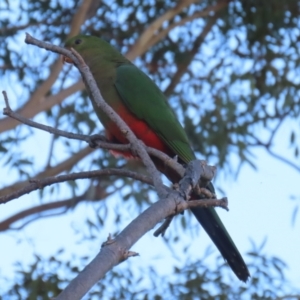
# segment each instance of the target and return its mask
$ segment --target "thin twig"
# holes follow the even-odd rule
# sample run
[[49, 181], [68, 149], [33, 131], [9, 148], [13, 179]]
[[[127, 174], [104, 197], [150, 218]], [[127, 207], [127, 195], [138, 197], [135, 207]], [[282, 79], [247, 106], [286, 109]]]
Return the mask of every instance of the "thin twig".
[[[65, 213], [69, 208], [74, 207], [78, 204], [83, 201], [88, 202], [92, 202], [99, 201], [105, 199], [117, 191], [122, 189], [123, 185], [108, 192], [107, 190], [107, 186], [103, 186], [95, 185], [91, 182], [90, 186], [88, 186], [86, 190], [81, 195], [62, 200], [47, 202], [49, 203], [43, 203], [18, 212], [11, 216], [5, 219], [0, 222], [0, 231], [11, 230], [19, 230], [23, 228], [30, 223], [38, 219], [51, 216], [56, 216], [58, 211], [60, 213]], [[16, 226], [12, 227], [11, 225], [22, 220], [22, 224], [20, 226]], [[55, 213], [49, 213], [49, 211], [55, 211]], [[29, 220], [25, 223], [24, 220]]]
[[173, 216], [169, 216], [165, 219], [163, 223], [153, 234], [156, 238], [157, 237], [160, 235], [163, 237], [164, 236], [166, 231], [170, 225], [174, 217], [174, 214]]
[[228, 210], [228, 201], [226, 197], [219, 199], [202, 199], [198, 200], [182, 201], [180, 203], [177, 207], [179, 213], [185, 210], [196, 207], [201, 207], [205, 208], [210, 207], [219, 207], [225, 209], [227, 212]]
[[21, 196], [29, 193], [35, 190], [41, 189], [47, 186], [57, 183], [74, 180], [92, 178], [102, 176], [110, 176], [114, 175], [128, 177], [132, 178], [151, 185], [154, 184], [150, 177], [140, 174], [131, 171], [113, 168], [108, 168], [110, 169], [96, 170], [92, 171], [75, 173], [50, 177], [43, 179], [31, 179], [29, 184], [22, 188], [9, 194], [0, 197], [0, 204], [6, 203]]
[[294, 163], [290, 160], [285, 157], [278, 154], [271, 150], [271, 145], [272, 140], [271, 139], [266, 143], [263, 142], [258, 138], [254, 136], [251, 137], [256, 140], [256, 143], [249, 146], [259, 146], [264, 147], [264, 148], [271, 156], [284, 163], [295, 169], [296, 171], [300, 172], [300, 166]]

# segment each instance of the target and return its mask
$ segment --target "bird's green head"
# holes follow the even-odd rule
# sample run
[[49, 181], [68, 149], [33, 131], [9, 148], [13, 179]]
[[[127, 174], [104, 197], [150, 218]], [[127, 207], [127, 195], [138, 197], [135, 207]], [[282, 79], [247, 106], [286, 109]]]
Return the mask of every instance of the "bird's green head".
[[103, 41], [99, 38], [94, 36], [82, 35], [77, 35], [67, 40], [65, 44], [65, 48], [69, 48], [67, 49], [73, 48], [77, 51], [79, 52], [87, 48], [91, 47], [91, 45], [96, 44], [96, 45], [102, 42]]
[[[92, 57], [109, 61], [115, 59], [116, 57], [123, 56], [106, 41], [100, 38], [95, 36], [82, 35], [78, 35], [67, 40], [65, 44], [65, 48], [69, 49], [74, 48], [85, 60]], [[63, 57], [63, 62], [73, 63], [69, 58]]]

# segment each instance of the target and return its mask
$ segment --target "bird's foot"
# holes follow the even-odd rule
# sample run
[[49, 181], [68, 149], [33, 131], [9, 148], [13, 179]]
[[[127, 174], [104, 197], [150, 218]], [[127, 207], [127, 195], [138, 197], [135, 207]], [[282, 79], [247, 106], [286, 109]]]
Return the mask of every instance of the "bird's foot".
[[96, 148], [98, 147], [97, 143], [98, 141], [103, 142], [109, 142], [105, 136], [98, 134], [94, 134], [89, 137], [88, 143], [91, 148]]

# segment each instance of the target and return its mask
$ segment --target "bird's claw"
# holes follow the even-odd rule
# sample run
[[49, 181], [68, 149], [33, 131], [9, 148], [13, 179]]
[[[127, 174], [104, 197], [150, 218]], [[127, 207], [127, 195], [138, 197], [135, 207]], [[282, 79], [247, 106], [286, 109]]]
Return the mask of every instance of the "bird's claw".
[[104, 142], [108, 142], [107, 138], [105, 136], [98, 134], [94, 134], [89, 137], [88, 143], [91, 148], [96, 148], [98, 147], [97, 142], [99, 141]]

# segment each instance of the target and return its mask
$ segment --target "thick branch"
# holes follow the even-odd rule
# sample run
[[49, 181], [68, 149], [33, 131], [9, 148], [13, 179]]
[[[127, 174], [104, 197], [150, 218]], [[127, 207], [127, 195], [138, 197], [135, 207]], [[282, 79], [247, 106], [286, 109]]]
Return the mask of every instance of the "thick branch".
[[177, 5], [173, 8], [164, 13], [163, 15], [158, 18], [142, 33], [140, 37], [134, 45], [127, 54], [126, 56], [129, 60], [133, 60], [134, 58], [143, 54], [151, 47], [166, 37], [169, 32], [176, 27], [192, 21], [192, 20], [205, 17], [211, 15], [211, 13], [216, 12], [221, 10], [228, 5], [229, 0], [223, 0], [219, 2], [215, 5], [207, 7], [203, 11], [197, 12], [192, 15], [188, 16], [177, 22], [171, 24], [166, 28], [162, 29], [162, 25], [167, 21], [169, 21], [181, 12], [187, 7], [197, 1], [193, 0], [181, 0], [183, 1], [178, 1]]
[[69, 31], [68, 38], [69, 38], [75, 35], [77, 35], [80, 31], [81, 25], [85, 22], [87, 14], [88, 13], [90, 8], [93, 4], [95, 1], [91, 0], [83, 0], [81, 5], [77, 12], [74, 14], [70, 28], [70, 33]]
[[171, 20], [174, 16], [178, 14], [185, 8], [196, 1], [194, 0], [180, 0], [182, 1], [178, 1], [177, 5], [173, 8], [164, 13], [164, 14], [155, 20], [142, 34], [138, 40], [135, 44], [127, 54], [127, 59], [131, 60], [135, 57], [142, 55], [149, 47], [149, 42], [161, 27], [165, 21], [167, 21]]
[[223, 0], [216, 4], [217, 5], [210, 6], [203, 10], [204, 11], [197, 12], [184, 18], [177, 22], [171, 24], [166, 28], [162, 30], [158, 33], [151, 36], [151, 38], [145, 46], [145, 49], [148, 49], [166, 37], [169, 32], [176, 27], [192, 21], [198, 18], [201, 18], [206, 17], [210, 15], [214, 12], [215, 13], [221, 10], [228, 5], [228, 1], [227, 0]]
[[[84, 269], [66, 288], [55, 300], [74, 300], [81, 299], [90, 289], [94, 284], [104, 277], [105, 273], [121, 262], [127, 257], [126, 254], [136, 241], [138, 241], [144, 234], [150, 230], [163, 219], [178, 212], [178, 209], [183, 209], [196, 206], [202, 206], [207, 207], [216, 206], [227, 207], [227, 203], [226, 200], [217, 200], [207, 201], [203, 200], [197, 201], [190, 201], [191, 204], [183, 199], [179, 194], [186, 194], [186, 190], [180, 190], [180, 192], [170, 191], [166, 198], [160, 200], [152, 205], [134, 220], [117, 236], [115, 240], [109, 240], [91, 263], [87, 265]], [[186, 176], [194, 179], [191, 181], [198, 181], [196, 177], [199, 176], [207, 175], [207, 166], [204, 165], [202, 168], [197, 168], [197, 173], [190, 169], [186, 171]], [[187, 179], [183, 178], [184, 182]], [[184, 187], [188, 189], [190, 187]]]

